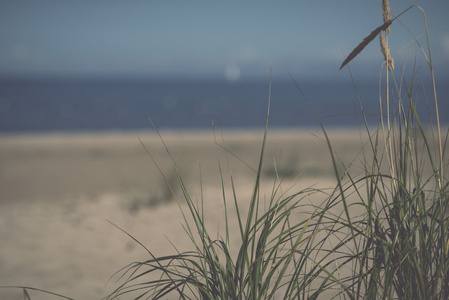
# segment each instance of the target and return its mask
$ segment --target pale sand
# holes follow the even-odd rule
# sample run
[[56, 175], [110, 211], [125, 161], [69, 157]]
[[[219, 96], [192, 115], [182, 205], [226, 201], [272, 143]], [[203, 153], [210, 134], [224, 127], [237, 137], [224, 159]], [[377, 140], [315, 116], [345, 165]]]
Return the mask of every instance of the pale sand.
[[[0, 136], [0, 285], [29, 286], [44, 289], [78, 299], [101, 299], [118, 286], [111, 282], [106, 284], [112, 274], [129, 263], [148, 259], [148, 254], [142, 248], [105, 220], [111, 221], [134, 236], [157, 255], [175, 253], [167, 237], [181, 250], [192, 249], [191, 245], [181, 225], [183, 221], [178, 207], [172, 198], [161, 175], [140, 143], [139, 136], [171, 183], [177, 181], [171, 161], [155, 133], [116, 134], [9, 136]], [[205, 206], [206, 220], [211, 232], [217, 232], [224, 227], [223, 205], [218, 162], [220, 161], [230, 203], [228, 156], [234, 178], [240, 207], [245, 213], [256, 178], [253, 169], [257, 169], [263, 135], [261, 131], [224, 132], [224, 143], [229, 152], [215, 144], [212, 131], [200, 132], [162, 132], [163, 137], [174, 158], [193, 199], [201, 199], [201, 181]], [[274, 160], [281, 175], [290, 171], [282, 185], [282, 191], [289, 195], [309, 186], [330, 187], [335, 185], [329, 151], [320, 131], [282, 131], [270, 130], [265, 156], [262, 194], [269, 199], [274, 180]], [[342, 160], [349, 164], [361, 148], [362, 142], [358, 131], [330, 130], [329, 134], [332, 144]], [[24, 299], [21, 290], [0, 288], [0, 299]], [[238, 231], [233, 206], [229, 209], [233, 233]], [[53, 299], [46, 295], [29, 291], [33, 299]], [[312, 201], [323, 201], [325, 196], [317, 195]], [[179, 187], [174, 189], [182, 203]], [[232, 238], [237, 248], [238, 238], [237, 234]], [[222, 137], [217, 133], [218, 142], [223, 145]]]

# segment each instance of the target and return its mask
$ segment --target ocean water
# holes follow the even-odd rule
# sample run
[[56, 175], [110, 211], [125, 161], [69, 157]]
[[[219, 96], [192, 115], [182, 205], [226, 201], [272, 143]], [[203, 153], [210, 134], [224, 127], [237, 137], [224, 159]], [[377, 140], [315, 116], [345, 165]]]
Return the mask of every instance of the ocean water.
[[[119, 131], [152, 129], [150, 118], [159, 129], [209, 129], [214, 122], [215, 127], [230, 128], [263, 128], [266, 120], [269, 94], [269, 81], [260, 81], [229, 83], [224, 81], [172, 80], [95, 80], [69, 79], [35, 80], [1, 79], [0, 84], [0, 133], [72, 132], [87, 131]], [[313, 109], [326, 127], [355, 127], [363, 123], [361, 104], [370, 124], [376, 125], [380, 117], [378, 82], [357, 83], [357, 93], [352, 84], [321, 81], [299, 82], [300, 87], [308, 99], [309, 105], [304, 99], [291, 80], [272, 82], [270, 114], [269, 121], [270, 127], [304, 128], [320, 126], [311, 109]], [[434, 113], [430, 85], [417, 85], [413, 96], [418, 105], [422, 120], [426, 123], [431, 119]], [[442, 124], [449, 124], [449, 88], [444, 86], [439, 88], [440, 118]]]

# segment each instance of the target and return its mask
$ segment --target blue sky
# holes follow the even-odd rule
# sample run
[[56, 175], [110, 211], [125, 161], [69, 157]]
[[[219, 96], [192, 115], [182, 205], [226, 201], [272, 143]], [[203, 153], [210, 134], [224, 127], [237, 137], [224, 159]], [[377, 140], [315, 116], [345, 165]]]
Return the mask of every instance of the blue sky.
[[[365, 36], [382, 23], [381, 0], [251, 1], [122, 1], [41, 0], [37, 1], [13, 0], [0, 0], [0, 76], [136, 76], [206, 78], [216, 77], [234, 80], [268, 76], [271, 62], [273, 66], [273, 76], [286, 76], [284, 65], [296, 76], [307, 78], [336, 78], [343, 75], [338, 69], [343, 59], [343, 52], [347, 55]], [[412, 4], [417, 4], [423, 7], [427, 14], [432, 50], [432, 56], [437, 74], [449, 75], [449, 0], [412, 1], [408, 0], [391, 0], [392, 14], [397, 15]], [[411, 65], [416, 55], [418, 64], [425, 65], [421, 50], [417, 46], [407, 29], [419, 40], [422, 45], [426, 45], [425, 32], [422, 16], [419, 10], [413, 9], [393, 24], [389, 42], [399, 68], [407, 59], [407, 65]], [[378, 76], [383, 58], [376, 38], [350, 65], [357, 76]]]

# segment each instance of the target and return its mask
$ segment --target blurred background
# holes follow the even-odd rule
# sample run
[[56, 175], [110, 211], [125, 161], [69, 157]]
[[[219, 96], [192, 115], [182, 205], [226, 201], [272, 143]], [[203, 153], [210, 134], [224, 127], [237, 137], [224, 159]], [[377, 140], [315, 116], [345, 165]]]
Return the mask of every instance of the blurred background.
[[[266, 114], [271, 64], [272, 68], [272, 102], [270, 122], [272, 127], [313, 127], [317, 124], [288, 75], [290, 71], [327, 126], [355, 126], [360, 109], [348, 69], [339, 70], [342, 61], [373, 29], [382, 24], [381, 1], [258, 1], [230, 1], [215, 3], [204, 1], [65, 1], [53, 0], [31, 1], [2, 1], [0, 6], [0, 133], [36, 132], [105, 131], [143, 130], [151, 127], [148, 117], [160, 128], [190, 129], [210, 128], [213, 121], [225, 128], [263, 127]], [[420, 47], [413, 41], [414, 37], [426, 48], [425, 28], [421, 12], [415, 7], [393, 24], [389, 42], [396, 64], [396, 76], [400, 78], [403, 67], [409, 75], [415, 67], [424, 88], [418, 88], [422, 106], [432, 106], [430, 95], [425, 89], [429, 80], [428, 67]], [[416, 1], [426, 11], [441, 111], [448, 111], [448, 97], [449, 59], [449, 2], [445, 0]], [[373, 114], [373, 122], [378, 122], [378, 83], [383, 58], [377, 38], [349, 65], [366, 112]], [[391, 2], [393, 16], [397, 15], [416, 2], [403, 0]], [[443, 124], [449, 120], [442, 114]], [[412, 79], [405, 77], [407, 84]]]
[[[320, 131], [313, 131], [319, 125], [289, 75], [296, 81], [325, 125], [338, 158], [357, 173], [364, 169], [355, 167], [361, 150], [362, 134], [350, 128], [364, 128], [358, 96], [373, 126], [379, 122], [379, 77], [385, 83], [384, 59], [377, 38], [349, 64], [354, 80], [347, 68], [339, 70], [344, 58], [373, 30], [383, 23], [381, 1], [340, 0], [318, 1], [230, 1], [14, 0], [0, 0], [0, 242], [0, 286], [31, 286], [79, 299], [100, 299], [116, 288], [115, 279], [105, 284], [112, 274], [130, 262], [148, 259], [148, 253], [104, 220], [110, 220], [131, 234], [156, 255], [173, 251], [170, 239], [180, 251], [191, 249], [191, 242], [181, 227], [182, 217], [167, 182], [182, 202], [182, 195], [172, 161], [152, 127], [149, 118], [159, 127], [192, 199], [205, 200], [206, 227], [217, 233], [224, 228], [222, 181], [228, 198], [235, 192], [244, 215], [252, 194], [267, 112], [271, 66], [272, 76], [270, 124], [260, 194], [269, 196], [278, 176], [282, 178], [282, 193], [292, 193], [311, 186], [317, 188], [334, 186], [334, 169]], [[424, 123], [435, 116], [428, 64], [415, 38], [426, 48], [425, 28], [421, 12], [414, 8], [393, 23], [389, 43], [395, 60], [397, 80], [410, 85], [412, 73], [416, 74], [414, 95]], [[449, 125], [449, 0], [396, 0], [391, 3], [393, 15], [397, 15], [414, 3], [421, 4], [427, 15], [442, 123]], [[0, 289], [0, 299], [25, 299], [21, 289]], [[211, 126], [224, 128], [224, 137], [215, 142]], [[231, 211], [230, 230], [238, 234], [238, 223]], [[30, 299], [48, 299], [48, 295], [34, 291]], [[151, 161], [137, 136], [149, 151], [165, 177]], [[234, 179], [231, 192], [228, 178], [231, 173]], [[319, 192], [310, 202], [321, 201]]]

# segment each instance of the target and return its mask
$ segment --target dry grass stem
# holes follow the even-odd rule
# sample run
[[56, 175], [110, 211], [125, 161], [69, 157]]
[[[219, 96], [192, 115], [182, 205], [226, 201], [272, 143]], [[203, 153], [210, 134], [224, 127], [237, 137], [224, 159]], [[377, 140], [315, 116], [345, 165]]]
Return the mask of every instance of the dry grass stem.
[[[394, 69], [394, 61], [392, 57], [391, 58], [390, 50], [388, 46], [388, 39], [387, 41], [390, 31], [390, 27], [388, 26], [385, 30], [385, 38], [381, 33], [379, 36], [380, 40], [381, 50], [384, 56], [386, 64], [387, 64], [388, 71], [393, 71]], [[392, 16], [389, 4], [389, 0], [383, 0], [382, 2], [383, 14], [383, 19], [384, 23], [387, 22], [391, 21]]]
[[386, 38], [385, 39], [382, 33], [379, 36], [380, 40], [381, 50], [384, 56], [389, 71], [393, 71], [394, 69], [394, 60], [391, 55], [390, 52]]
[[[390, 21], [392, 18], [391, 10], [390, 9], [389, 0], [383, 0], [382, 3], [383, 15], [383, 19], [384, 23]], [[385, 30], [386, 33], [387, 38], [390, 32], [390, 28], [389, 27]]]

